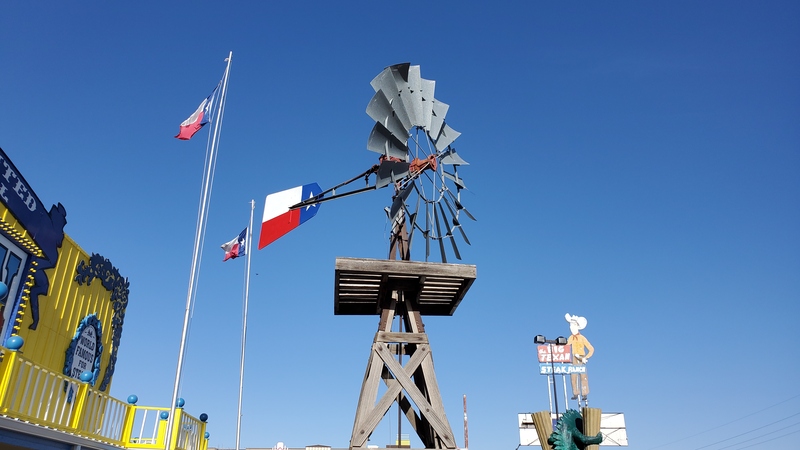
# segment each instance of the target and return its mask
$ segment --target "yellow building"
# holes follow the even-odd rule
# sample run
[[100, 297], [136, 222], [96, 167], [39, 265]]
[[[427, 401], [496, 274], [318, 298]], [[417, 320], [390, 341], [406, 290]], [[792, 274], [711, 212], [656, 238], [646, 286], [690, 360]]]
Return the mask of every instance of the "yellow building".
[[128, 282], [108, 260], [97, 254], [89, 255], [64, 233], [66, 210], [62, 205], [54, 205], [48, 211], [4, 152], [0, 151], [0, 252], [3, 259], [0, 279], [8, 288], [8, 294], [2, 304], [2, 343], [15, 334], [23, 339], [25, 357], [54, 372], [59, 372], [76, 379], [84, 372], [92, 373], [90, 385], [102, 391], [108, 391], [113, 375], [128, 299]]
[[[135, 395], [123, 402], [107, 395], [112, 381], [128, 303], [129, 282], [109, 260], [96, 253], [89, 254], [65, 233], [66, 209], [60, 203], [47, 209], [4, 151], [0, 148], [0, 344], [0, 448], [59, 448], [59, 444], [89, 449], [126, 448], [163, 448], [170, 409], [137, 406]], [[203, 450], [207, 445], [205, 416], [202, 421], [183, 413], [183, 402], [179, 402], [175, 417], [170, 449]]]

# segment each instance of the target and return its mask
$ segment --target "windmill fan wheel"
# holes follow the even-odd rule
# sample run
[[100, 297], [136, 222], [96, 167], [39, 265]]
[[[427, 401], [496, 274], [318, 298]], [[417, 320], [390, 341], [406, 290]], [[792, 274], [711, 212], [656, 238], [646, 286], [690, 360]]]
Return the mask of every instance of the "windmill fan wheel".
[[442, 262], [447, 262], [447, 245], [457, 259], [461, 259], [455, 236], [456, 230], [466, 244], [470, 243], [461, 225], [464, 216], [476, 220], [461, 203], [461, 193], [466, 187], [458, 172], [458, 167], [468, 165], [457, 153], [452, 144], [462, 134], [449, 126], [445, 119], [449, 105], [434, 98], [435, 81], [421, 78], [420, 66], [403, 63], [387, 67], [370, 82], [375, 92], [365, 111], [375, 122], [367, 143], [367, 149], [380, 154], [375, 188], [394, 186], [394, 193], [391, 206], [385, 209], [392, 224], [392, 249], [398, 249], [402, 259], [411, 259], [410, 247], [414, 236], [422, 235], [425, 241], [425, 261], [429, 260], [432, 247], [438, 247]]

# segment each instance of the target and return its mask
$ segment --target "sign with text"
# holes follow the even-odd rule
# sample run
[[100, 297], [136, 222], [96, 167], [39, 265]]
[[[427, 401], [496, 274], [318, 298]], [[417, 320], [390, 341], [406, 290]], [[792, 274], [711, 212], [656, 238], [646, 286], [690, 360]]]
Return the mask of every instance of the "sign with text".
[[66, 223], [65, 212], [62, 205], [54, 206], [49, 213], [30, 186], [4, 152], [0, 148], [0, 201], [13, 212], [14, 217], [20, 222], [48, 259], [56, 260], [57, 247], [59, 247], [63, 238], [63, 228]]
[[86, 371], [91, 372], [94, 370], [95, 360], [98, 356], [97, 351], [97, 331], [93, 326], [89, 325], [84, 327], [76, 341], [75, 345], [70, 373], [70, 376], [78, 379], [81, 373]]
[[539, 363], [540, 375], [549, 375], [553, 374], [560, 375], [566, 375], [576, 373], [586, 373], [586, 366], [582, 365], [577, 365], [561, 363], [553, 363], [551, 366], [551, 363]]
[[547, 344], [545, 345], [538, 345], [537, 348], [538, 361], [541, 363], [551, 363], [551, 356], [554, 363], [572, 363], [571, 352], [571, 345], [553, 345]]

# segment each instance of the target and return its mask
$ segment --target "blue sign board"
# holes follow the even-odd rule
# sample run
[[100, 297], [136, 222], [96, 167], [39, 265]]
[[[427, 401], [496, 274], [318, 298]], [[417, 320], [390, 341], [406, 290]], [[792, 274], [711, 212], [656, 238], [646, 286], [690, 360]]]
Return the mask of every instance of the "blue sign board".
[[552, 365], [549, 363], [539, 363], [540, 375], [550, 375], [554, 373], [558, 375], [564, 375], [576, 373], [586, 373], [586, 365], [577, 365], [562, 363], [553, 363]]

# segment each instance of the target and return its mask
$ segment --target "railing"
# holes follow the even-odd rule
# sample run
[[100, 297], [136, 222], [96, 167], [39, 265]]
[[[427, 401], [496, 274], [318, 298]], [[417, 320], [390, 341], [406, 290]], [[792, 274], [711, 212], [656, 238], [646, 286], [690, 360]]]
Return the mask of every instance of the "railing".
[[79, 423], [78, 433], [85, 436], [89, 436], [95, 438], [101, 437], [105, 440], [119, 445], [124, 446], [125, 442], [123, 438], [125, 423], [125, 417], [129, 410], [128, 405], [103, 393], [87, 387], [86, 394], [85, 405], [83, 411], [82, 419]]
[[177, 436], [177, 441], [175, 447], [176, 450], [189, 450], [201, 448], [202, 443], [207, 441], [206, 440], [203, 435], [205, 427], [205, 424], [194, 418], [188, 415], [182, 414], [179, 421], [180, 423], [179, 432]]
[[168, 414], [169, 408], [145, 407], [136, 407], [132, 420], [131, 433], [128, 438], [129, 448], [157, 448], [164, 445], [158, 439], [160, 427], [166, 429], [166, 422], [159, 417], [161, 412]]
[[[74, 434], [120, 448], [135, 449], [164, 449], [169, 408], [137, 406], [133, 403], [125, 403], [91, 387], [86, 383], [42, 367], [22, 356], [19, 352], [0, 347], [0, 415], [22, 420], [36, 425]], [[169, 448], [176, 450], [207, 450], [208, 441], [205, 436], [206, 423], [184, 413], [182, 408], [176, 408], [172, 442]]]

